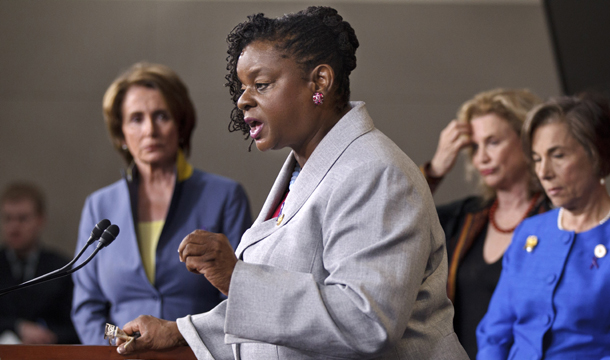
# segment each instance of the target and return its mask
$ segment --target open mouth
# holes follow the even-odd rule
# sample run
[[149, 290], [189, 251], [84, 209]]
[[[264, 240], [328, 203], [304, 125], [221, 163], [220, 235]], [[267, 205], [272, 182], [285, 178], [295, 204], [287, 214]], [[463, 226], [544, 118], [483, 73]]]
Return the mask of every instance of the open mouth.
[[263, 127], [263, 123], [253, 118], [249, 118], [245, 119], [246, 123], [250, 126], [250, 137], [255, 140], [259, 138]]

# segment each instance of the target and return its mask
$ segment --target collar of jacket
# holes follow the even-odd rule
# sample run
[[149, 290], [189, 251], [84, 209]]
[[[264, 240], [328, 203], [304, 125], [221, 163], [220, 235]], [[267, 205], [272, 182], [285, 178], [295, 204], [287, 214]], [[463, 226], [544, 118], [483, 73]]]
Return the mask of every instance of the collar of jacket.
[[[288, 194], [283, 211], [285, 215], [283, 223], [287, 223], [290, 218], [296, 213], [309, 197], [347, 147], [357, 138], [373, 130], [374, 126], [363, 102], [350, 102], [351, 109], [335, 124], [320, 142], [311, 155], [297, 178], [298, 186]], [[287, 158], [267, 198], [259, 215], [254, 224], [259, 224], [265, 222], [277, 207], [290, 181], [296, 160], [292, 151]]]
[[[458, 268], [466, 254], [470, 249], [476, 239], [480, 236], [488, 224], [489, 209], [496, 198], [485, 201], [479, 197], [474, 197], [467, 200], [462, 209], [458, 209], [455, 215], [455, 225], [462, 225], [461, 230], [452, 238], [447, 240], [447, 247], [449, 262], [447, 289], [447, 295], [451, 301], [455, 301], [455, 296]], [[538, 199], [535, 205], [527, 215], [527, 217], [543, 213], [551, 209], [552, 204], [543, 193]], [[463, 218], [459, 215], [462, 210], [465, 214]]]
[[374, 129], [373, 122], [366, 109], [364, 102], [350, 102], [351, 110], [341, 118], [320, 142], [311, 155], [302, 169], [296, 181], [294, 189], [289, 192], [284, 204], [283, 212], [284, 216], [283, 221], [278, 225], [275, 219], [268, 219], [280, 202], [290, 181], [296, 160], [292, 151], [288, 156], [257, 218], [251, 228], [244, 234], [236, 252], [239, 258], [247, 247], [261, 240], [286, 225], [295, 216], [349, 145], [358, 138]]
[[[192, 165], [186, 161], [185, 157], [182, 151], [179, 148], [176, 161], [176, 181], [174, 189], [165, 222], [170, 222], [175, 212], [176, 207], [182, 191], [182, 184], [191, 177], [194, 171]], [[138, 216], [137, 212], [138, 206], [138, 175], [137, 167], [133, 161], [127, 169], [121, 170], [123, 177], [126, 181], [130, 198], [134, 226], [137, 226], [138, 222]], [[163, 236], [163, 232], [162, 230], [159, 243], [161, 243]]]

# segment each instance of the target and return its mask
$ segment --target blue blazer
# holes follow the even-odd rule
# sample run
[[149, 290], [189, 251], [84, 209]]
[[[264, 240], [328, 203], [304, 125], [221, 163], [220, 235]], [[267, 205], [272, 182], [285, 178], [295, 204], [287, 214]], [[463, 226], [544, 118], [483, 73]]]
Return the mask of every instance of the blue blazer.
[[[559, 229], [557, 225], [558, 208], [546, 213], [526, 219], [515, 231], [512, 242], [503, 258], [503, 271], [487, 312], [477, 329], [477, 337], [479, 349], [477, 359], [567, 359], [610, 359], [610, 254], [597, 258], [593, 251], [599, 244], [610, 250], [610, 221], [587, 231], [579, 233]], [[531, 234], [537, 237], [537, 243], [529, 253], [525, 248], [526, 240]]]
[[[99, 252], [93, 261], [73, 275], [75, 287], [73, 301], [72, 318], [81, 341], [85, 344], [108, 344], [103, 335], [105, 322], [111, 323], [121, 327], [141, 314], [146, 314], [169, 320], [210, 310], [222, 300], [223, 296], [204, 276], [190, 273], [179, 260], [177, 249], [184, 237], [196, 229], [206, 229], [212, 232], [225, 234], [235, 249], [244, 231], [251, 226], [251, 216], [247, 197], [241, 185], [230, 179], [197, 170], [191, 171], [192, 175], [182, 180], [179, 173], [164, 227], [161, 233], [156, 252], [155, 284], [151, 284], [147, 279], [141, 258], [136, 235], [137, 214], [131, 210], [137, 208], [137, 181], [130, 176], [94, 193], [87, 198], [81, 217], [77, 251], [84, 245], [96, 223], [105, 218], [120, 227], [120, 233], [113, 243]], [[91, 253], [91, 249], [84, 254], [83, 259]]]

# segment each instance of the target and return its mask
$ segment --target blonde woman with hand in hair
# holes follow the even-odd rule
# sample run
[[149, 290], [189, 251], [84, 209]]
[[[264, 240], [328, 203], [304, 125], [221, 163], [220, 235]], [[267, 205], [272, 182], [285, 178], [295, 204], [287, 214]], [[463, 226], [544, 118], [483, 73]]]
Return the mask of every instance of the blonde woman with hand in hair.
[[475, 358], [477, 352], [476, 327], [484, 315], [501, 273], [503, 253], [510, 243], [513, 232], [523, 219], [548, 210], [550, 205], [540, 188], [538, 181], [529, 168], [520, 144], [520, 131], [528, 111], [542, 101], [528, 90], [496, 89], [477, 94], [474, 98], [464, 103], [459, 110], [457, 120], [453, 120], [441, 133], [437, 150], [431, 162], [421, 167], [432, 191], [436, 189], [443, 177], [452, 169], [461, 150], [465, 150], [468, 155], [467, 162], [469, 175], [479, 179], [479, 194], [437, 207], [438, 215], [446, 236], [449, 265], [449, 271], [447, 292], [455, 307], [454, 327], [459, 339], [471, 358]]

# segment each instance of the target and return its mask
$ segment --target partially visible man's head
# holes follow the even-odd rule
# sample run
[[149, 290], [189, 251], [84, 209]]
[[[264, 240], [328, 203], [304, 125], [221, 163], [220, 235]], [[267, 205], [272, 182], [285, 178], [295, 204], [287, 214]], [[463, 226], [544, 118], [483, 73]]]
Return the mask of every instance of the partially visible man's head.
[[34, 248], [38, 241], [45, 224], [46, 214], [44, 195], [38, 187], [30, 183], [22, 182], [16, 182], [10, 184], [5, 188], [0, 197], [0, 220], [3, 242], [6, 247], [14, 249], [19, 254], [26, 254]]

